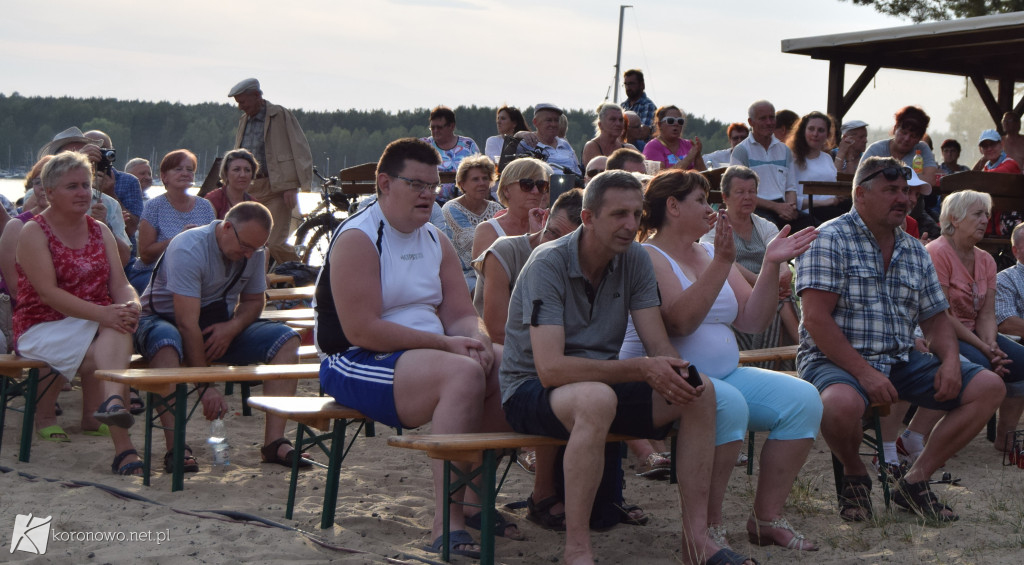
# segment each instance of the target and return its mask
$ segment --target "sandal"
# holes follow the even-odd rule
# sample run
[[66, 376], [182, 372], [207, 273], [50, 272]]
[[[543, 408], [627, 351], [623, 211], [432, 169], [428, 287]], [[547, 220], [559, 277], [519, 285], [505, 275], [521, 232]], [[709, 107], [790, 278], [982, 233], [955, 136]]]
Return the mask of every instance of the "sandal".
[[139, 460], [121, 465], [122, 461], [129, 456], [133, 455], [138, 456], [136, 449], [130, 449], [118, 454], [114, 459], [111, 468], [113, 473], [122, 476], [135, 476], [143, 474], [144, 463]]
[[[503, 515], [499, 512], [495, 511], [494, 516], [494, 527], [493, 531], [495, 536], [503, 537], [517, 541], [521, 541], [525, 539], [525, 535], [521, 532], [516, 524], [510, 521]], [[472, 515], [465, 516], [465, 522], [466, 526], [480, 531], [482, 523], [482, 511]], [[514, 528], [515, 535], [510, 535], [509, 528]]]
[[[818, 551], [818, 547], [806, 539], [804, 535], [800, 534], [789, 524], [785, 518], [780, 517], [770, 521], [758, 520], [752, 512], [747, 523], [749, 541], [757, 546], [778, 545], [790, 549], [801, 551]], [[791, 537], [786, 543], [781, 543], [775, 536], [773, 532], [765, 530], [788, 531]]]
[[[451, 554], [465, 556], [474, 559], [479, 559], [481, 554], [479, 550], [465, 549], [466, 546], [474, 547], [472, 546], [480, 547], [466, 530], [456, 530], [449, 532], [449, 544], [448, 549]], [[423, 549], [432, 553], [441, 553], [444, 536], [442, 535], [437, 537], [431, 545]]]
[[655, 480], [663, 480], [668, 478], [671, 473], [671, 459], [663, 454], [655, 452], [652, 452], [641, 466], [637, 476]]
[[60, 425], [54, 425], [48, 426], [37, 431], [37, 433], [42, 440], [61, 443], [70, 442], [70, 438]]
[[873, 515], [871, 500], [871, 490], [872, 482], [869, 476], [855, 476], [845, 475], [842, 480], [842, 485], [839, 498], [840, 506], [840, 516], [844, 521], [855, 522], [870, 520]]
[[[290, 468], [292, 467], [296, 451], [293, 449], [283, 458], [278, 455], [278, 450], [281, 445], [293, 445], [287, 438], [279, 438], [261, 448], [262, 461], [265, 463], [275, 463]], [[312, 466], [312, 462], [308, 454], [303, 453], [300, 457], [298, 467], [301, 468], [307, 468]]]
[[760, 563], [752, 557], [746, 557], [737, 553], [731, 549], [723, 547], [706, 561], [706, 565], [743, 565], [749, 561], [755, 565]]
[[130, 388], [129, 405], [129, 412], [134, 415], [139, 415], [145, 412], [145, 404], [141, 398], [139, 391], [134, 388]]
[[[640, 526], [646, 525], [649, 521], [649, 517], [644, 512], [643, 508], [637, 505], [633, 505], [624, 503], [620, 505], [618, 504], [613, 505], [621, 513], [620, 523], [629, 525]], [[639, 512], [639, 517], [634, 517], [633, 514]]]
[[535, 504], [531, 493], [527, 500], [527, 506], [528, 510], [527, 519], [545, 529], [556, 531], [565, 531], [565, 513], [554, 514], [550, 513], [550, 508], [563, 501], [557, 496], [551, 496]]
[[728, 533], [727, 529], [724, 525], [718, 524], [716, 525], [709, 525], [707, 530], [708, 536], [715, 544], [722, 548], [732, 549], [727, 540]]
[[111, 435], [109, 426], [105, 424], [101, 424], [98, 428], [94, 430], [83, 430], [81, 434], [87, 436], [102, 437], [108, 437]]
[[[951, 507], [940, 502], [931, 490], [927, 480], [914, 483], [907, 483], [905, 479], [900, 479], [892, 497], [893, 502], [904, 509], [912, 511], [926, 519], [931, 519], [941, 522], [951, 522], [959, 520], [959, 516], [953, 512]], [[948, 511], [948, 514], [942, 513]]]
[[[193, 473], [199, 471], [199, 466], [191, 448], [188, 444], [184, 444], [184, 449], [185, 453], [183, 457], [183, 472]], [[166, 453], [164, 459], [164, 471], [167, 473], [173, 473], [173, 462], [174, 454], [173, 450]]]
[[102, 424], [124, 428], [130, 428], [134, 423], [134, 417], [124, 406], [124, 399], [118, 395], [112, 395], [105, 400], [98, 408], [93, 417]]
[[518, 465], [525, 471], [531, 474], [535, 474], [536, 468], [536, 450], [528, 448], [523, 448], [518, 451], [516, 458]]

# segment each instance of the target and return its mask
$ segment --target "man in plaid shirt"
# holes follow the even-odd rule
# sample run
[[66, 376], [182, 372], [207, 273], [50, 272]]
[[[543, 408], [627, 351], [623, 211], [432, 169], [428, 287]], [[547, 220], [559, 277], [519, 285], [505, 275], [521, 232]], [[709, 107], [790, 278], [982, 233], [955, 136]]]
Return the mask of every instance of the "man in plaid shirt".
[[640, 117], [641, 127], [639, 139], [645, 142], [651, 138], [656, 108], [652, 100], [645, 95], [645, 82], [643, 72], [638, 69], [629, 69], [624, 74], [624, 87], [627, 98], [622, 104], [623, 111], [633, 111]]
[[[942, 521], [957, 520], [956, 514], [930, 492], [929, 477], [979, 432], [1004, 399], [1005, 387], [997, 374], [969, 362], [960, 362], [955, 332], [946, 314], [948, 303], [928, 254], [920, 242], [899, 229], [910, 208], [907, 183], [911, 170], [895, 159], [875, 157], [862, 161], [854, 177], [853, 210], [821, 226], [817, 241], [798, 259], [796, 288], [802, 299], [803, 315], [798, 363], [799, 374], [819, 389], [824, 407], [821, 431], [833, 453], [844, 466], [840, 498], [840, 515], [846, 521], [862, 521], [871, 518], [870, 477], [857, 452], [862, 438], [861, 420], [870, 405], [886, 405], [902, 401], [949, 412], [933, 431], [922, 454], [899, 482], [893, 502], [926, 517]], [[920, 325], [933, 353], [924, 354], [913, 348], [913, 330]]]

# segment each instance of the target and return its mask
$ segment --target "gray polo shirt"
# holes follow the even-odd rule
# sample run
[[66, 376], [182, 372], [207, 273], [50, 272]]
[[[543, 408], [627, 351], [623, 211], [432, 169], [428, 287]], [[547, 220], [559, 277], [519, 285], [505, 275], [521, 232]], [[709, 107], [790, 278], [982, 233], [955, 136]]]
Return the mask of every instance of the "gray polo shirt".
[[511, 297], [500, 377], [503, 403], [509, 399], [520, 385], [528, 379], [538, 379], [530, 338], [530, 325], [561, 325], [565, 330], [565, 355], [602, 360], [616, 360], [624, 337], [630, 311], [660, 306], [660, 297], [652, 264], [649, 257], [640, 245], [634, 242], [627, 251], [611, 260], [598, 287], [594, 289], [582, 272], [579, 261], [579, 241], [583, 227], [566, 237], [541, 245], [533, 252], [519, 276]]

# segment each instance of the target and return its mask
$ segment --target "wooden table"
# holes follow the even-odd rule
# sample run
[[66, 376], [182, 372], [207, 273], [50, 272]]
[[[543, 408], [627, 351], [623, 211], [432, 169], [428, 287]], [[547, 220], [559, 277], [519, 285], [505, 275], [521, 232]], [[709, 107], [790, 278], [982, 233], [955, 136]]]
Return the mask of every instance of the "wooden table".
[[[223, 382], [265, 381], [269, 380], [319, 378], [319, 363], [305, 364], [236, 366], [188, 367], [157, 369], [133, 369], [96, 371], [95, 376], [103, 380], [125, 384], [147, 393], [145, 420], [145, 440], [143, 458], [143, 484], [149, 487], [151, 472], [152, 432], [154, 425], [154, 408], [158, 402], [163, 409], [170, 411], [174, 418], [173, 443], [174, 457], [172, 467], [172, 492], [183, 490], [183, 457], [185, 442], [185, 428], [195, 406], [190, 413], [187, 405], [188, 385]], [[174, 392], [166, 397], [161, 393], [169, 386], [174, 386]]]
[[808, 198], [808, 205], [809, 211], [813, 211], [813, 197], [816, 195], [836, 196], [850, 198], [852, 189], [852, 182], [848, 181], [838, 181], [834, 182], [824, 181], [802, 181], [803, 191]]

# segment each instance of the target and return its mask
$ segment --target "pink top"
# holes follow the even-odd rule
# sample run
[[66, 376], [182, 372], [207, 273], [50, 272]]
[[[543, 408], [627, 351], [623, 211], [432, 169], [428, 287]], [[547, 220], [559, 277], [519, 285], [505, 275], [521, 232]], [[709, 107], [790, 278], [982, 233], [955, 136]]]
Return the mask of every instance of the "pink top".
[[[86, 215], [89, 233], [88, 241], [83, 248], [73, 249], [66, 246], [55, 236], [43, 215], [37, 215], [29, 221], [38, 222], [47, 237], [49, 250], [52, 257], [58, 287], [88, 302], [104, 306], [112, 303], [109, 290], [110, 265], [107, 257], [100, 224]], [[17, 264], [19, 290], [17, 303], [13, 315], [13, 328], [15, 340], [36, 323], [63, 320], [66, 316], [42, 302], [36, 290], [26, 276], [20, 264]]]
[[940, 284], [947, 289], [951, 313], [966, 327], [973, 332], [975, 328], [975, 321], [989, 292], [995, 292], [997, 267], [991, 254], [973, 247], [975, 267], [972, 275], [960, 260], [949, 242], [949, 237], [942, 236], [931, 242], [926, 247], [934, 264]]
[[[218, 188], [206, 194], [204, 198], [209, 201], [213, 206], [216, 214], [216, 218], [223, 220], [226, 214], [230, 210], [230, 205], [224, 188]], [[252, 201], [255, 199], [246, 191], [243, 195], [243, 201]]]
[[[678, 151], [675, 153], [671, 152], [661, 141], [656, 138], [650, 141], [644, 146], [643, 153], [648, 160], [660, 161], [663, 169], [670, 168], [680, 161], [685, 158], [693, 146], [693, 144], [690, 140], [680, 137]], [[694, 169], [696, 165], [692, 162], [688, 169]]]

